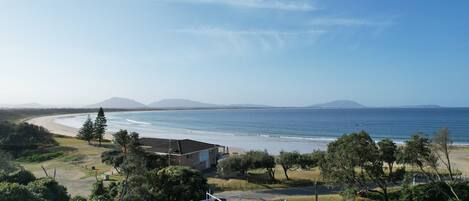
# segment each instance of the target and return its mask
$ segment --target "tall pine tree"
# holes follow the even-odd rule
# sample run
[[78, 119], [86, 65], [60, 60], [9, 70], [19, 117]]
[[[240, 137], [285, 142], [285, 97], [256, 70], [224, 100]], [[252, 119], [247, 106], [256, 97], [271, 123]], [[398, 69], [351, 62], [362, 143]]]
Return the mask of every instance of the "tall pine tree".
[[86, 140], [89, 145], [91, 141], [94, 137], [94, 130], [93, 123], [89, 115], [87, 119], [79, 131], [78, 136], [79, 139]]
[[98, 140], [99, 144], [100, 147], [105, 134], [107, 125], [106, 126], [107, 121], [102, 107], [101, 107], [96, 118], [94, 128], [94, 139]]

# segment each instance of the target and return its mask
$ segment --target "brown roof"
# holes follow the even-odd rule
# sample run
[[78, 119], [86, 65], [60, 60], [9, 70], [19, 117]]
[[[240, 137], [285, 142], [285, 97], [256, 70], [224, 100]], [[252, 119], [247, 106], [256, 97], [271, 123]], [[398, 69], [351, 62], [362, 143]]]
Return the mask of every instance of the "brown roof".
[[188, 139], [178, 140], [173, 139], [151, 138], [141, 138], [140, 143], [145, 147], [147, 151], [161, 153], [168, 153], [170, 149], [173, 154], [185, 154], [204, 150], [212, 148], [219, 147], [219, 145], [211, 144], [192, 140]]

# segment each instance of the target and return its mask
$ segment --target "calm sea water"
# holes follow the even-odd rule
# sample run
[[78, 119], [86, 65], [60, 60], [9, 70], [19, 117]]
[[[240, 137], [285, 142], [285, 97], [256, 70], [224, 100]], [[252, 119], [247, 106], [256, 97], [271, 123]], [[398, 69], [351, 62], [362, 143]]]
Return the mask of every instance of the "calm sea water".
[[[448, 127], [456, 144], [469, 144], [469, 108], [419, 109], [304, 109], [291, 108], [287, 109], [250, 109], [228, 110], [191, 110], [169, 111], [141, 112], [108, 113], [110, 129], [115, 131], [121, 128], [138, 132], [145, 136], [177, 138], [188, 138], [247, 149], [266, 149], [273, 153], [282, 150], [295, 150], [306, 152], [316, 149], [323, 149], [331, 141], [345, 133], [356, 132], [362, 130], [369, 132], [374, 139], [391, 138], [399, 142], [406, 140], [412, 133], [421, 132], [430, 135], [442, 127]], [[58, 119], [56, 121], [63, 124], [78, 128], [87, 116], [82, 115]]]

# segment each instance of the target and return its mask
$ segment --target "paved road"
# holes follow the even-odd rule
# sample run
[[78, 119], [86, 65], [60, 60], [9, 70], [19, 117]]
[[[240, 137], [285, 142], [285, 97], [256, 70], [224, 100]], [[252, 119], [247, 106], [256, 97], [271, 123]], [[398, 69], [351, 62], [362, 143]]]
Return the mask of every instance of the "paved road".
[[[307, 196], [314, 195], [314, 186], [310, 186], [306, 187], [301, 187], [278, 189], [252, 190], [253, 191], [227, 191], [214, 194], [218, 197], [227, 199], [229, 201], [243, 200], [252, 201], [265, 201], [279, 199], [290, 196]], [[332, 188], [324, 186], [318, 185], [318, 195], [327, 194], [333, 194], [339, 192], [339, 188]]]

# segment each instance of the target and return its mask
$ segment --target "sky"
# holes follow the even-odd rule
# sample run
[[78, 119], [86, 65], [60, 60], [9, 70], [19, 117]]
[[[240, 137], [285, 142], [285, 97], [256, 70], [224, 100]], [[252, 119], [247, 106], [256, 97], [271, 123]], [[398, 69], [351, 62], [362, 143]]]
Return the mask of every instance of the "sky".
[[37, 103], [53, 105], [86, 105], [112, 97], [127, 97], [145, 103], [167, 98], [182, 98], [221, 104], [247, 103], [280, 106], [301, 106], [341, 99], [350, 99], [369, 106], [386, 106], [432, 104], [455, 107], [469, 106], [469, 20], [469, 1], [400, 0], [390, 1], [364, 0], [348, 1], [324, 0], [111, 0], [0, 0], [0, 103]]

